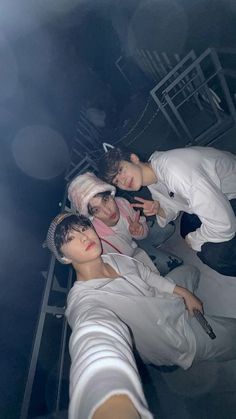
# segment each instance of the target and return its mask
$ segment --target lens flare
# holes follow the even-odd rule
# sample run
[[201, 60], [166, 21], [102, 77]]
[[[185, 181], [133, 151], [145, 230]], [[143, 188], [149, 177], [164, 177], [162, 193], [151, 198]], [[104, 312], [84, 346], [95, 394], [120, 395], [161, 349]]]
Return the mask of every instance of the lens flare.
[[12, 144], [12, 152], [18, 167], [29, 176], [39, 179], [52, 179], [64, 172], [69, 162], [69, 150], [64, 140], [60, 134], [49, 127], [38, 125], [34, 125], [32, 126], [28, 126], [19, 131], [15, 137]]

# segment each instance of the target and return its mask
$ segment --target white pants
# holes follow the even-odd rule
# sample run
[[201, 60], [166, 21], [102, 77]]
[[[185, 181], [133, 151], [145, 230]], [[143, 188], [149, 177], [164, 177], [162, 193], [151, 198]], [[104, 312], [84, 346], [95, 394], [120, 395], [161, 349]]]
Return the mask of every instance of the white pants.
[[[231, 318], [216, 316], [212, 316], [204, 315], [211, 326], [216, 336], [214, 340], [210, 338], [196, 319], [195, 317], [190, 318], [189, 322], [195, 336], [196, 342], [196, 353], [194, 361], [212, 360], [211, 359], [222, 361], [236, 359], [236, 318]], [[171, 271], [168, 275], [177, 285], [185, 287], [191, 292], [195, 292], [197, 289], [199, 281], [199, 270], [193, 266], [183, 265]]]

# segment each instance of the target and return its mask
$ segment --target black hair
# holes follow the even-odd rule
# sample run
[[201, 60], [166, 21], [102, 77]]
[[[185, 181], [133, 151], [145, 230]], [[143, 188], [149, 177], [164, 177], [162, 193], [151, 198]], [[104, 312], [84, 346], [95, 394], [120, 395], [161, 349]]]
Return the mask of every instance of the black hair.
[[[102, 198], [105, 197], [109, 196], [111, 195], [111, 191], [109, 190], [110, 191], [106, 191], [98, 193], [96, 195], [95, 194], [93, 198], [98, 197]], [[93, 213], [92, 208], [89, 202], [88, 205], [88, 212], [92, 217]]]
[[86, 217], [82, 215], [72, 214], [72, 215], [63, 219], [61, 223], [57, 225], [54, 236], [54, 240], [56, 248], [60, 256], [63, 257], [63, 255], [61, 251], [61, 247], [66, 243], [68, 242], [69, 234], [72, 230], [76, 231], [80, 231], [80, 228], [83, 227], [86, 229], [93, 228], [93, 226], [90, 220]]
[[102, 156], [98, 163], [99, 177], [103, 179], [105, 181], [109, 183], [111, 183], [118, 172], [120, 163], [122, 160], [129, 161], [130, 161], [130, 157], [132, 153], [123, 149], [117, 148], [111, 148], [106, 154]]

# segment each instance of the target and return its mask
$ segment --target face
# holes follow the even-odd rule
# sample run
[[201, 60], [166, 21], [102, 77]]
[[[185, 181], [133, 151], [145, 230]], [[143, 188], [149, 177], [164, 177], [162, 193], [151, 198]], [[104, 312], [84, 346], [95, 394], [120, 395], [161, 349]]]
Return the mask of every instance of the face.
[[139, 160], [137, 156], [133, 155], [131, 155], [131, 162], [126, 161], [122, 161], [120, 162], [117, 175], [113, 178], [112, 183], [119, 188], [123, 190], [130, 191], [138, 191], [142, 186], [142, 169], [139, 163]]
[[89, 202], [91, 209], [92, 215], [96, 218], [100, 220], [109, 227], [112, 227], [116, 225], [119, 220], [120, 216], [119, 209], [116, 203], [114, 198], [110, 195], [105, 195], [107, 196], [99, 196], [92, 198]]
[[92, 227], [87, 227], [81, 226], [80, 231], [72, 230], [68, 233], [67, 242], [62, 245], [61, 250], [64, 256], [68, 261], [68, 263], [79, 264], [90, 262], [94, 260], [100, 256], [102, 251], [100, 241], [95, 231]]

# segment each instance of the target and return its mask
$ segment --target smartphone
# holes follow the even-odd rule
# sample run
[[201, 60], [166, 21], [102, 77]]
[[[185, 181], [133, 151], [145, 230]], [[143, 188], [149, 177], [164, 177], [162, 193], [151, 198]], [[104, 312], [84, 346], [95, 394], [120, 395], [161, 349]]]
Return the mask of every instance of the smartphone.
[[204, 330], [209, 336], [211, 339], [215, 339], [216, 337], [216, 336], [211, 326], [208, 322], [204, 316], [199, 310], [195, 309], [193, 311], [195, 317], [200, 324]]

